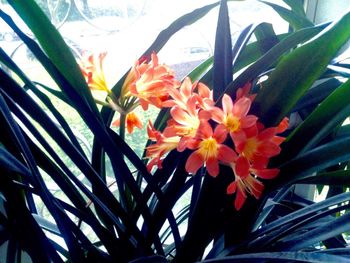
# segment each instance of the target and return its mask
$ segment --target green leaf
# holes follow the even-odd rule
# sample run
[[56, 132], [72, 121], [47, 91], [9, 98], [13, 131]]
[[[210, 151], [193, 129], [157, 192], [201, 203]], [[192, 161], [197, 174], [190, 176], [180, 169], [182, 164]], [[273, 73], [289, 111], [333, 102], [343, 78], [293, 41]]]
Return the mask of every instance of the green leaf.
[[[252, 80], [260, 75], [266, 71], [280, 59], [282, 55], [289, 51], [297, 45], [304, 42], [308, 40], [320, 32], [324, 27], [324, 25], [314, 27], [300, 30], [286, 37], [279, 43], [272, 48], [265, 54], [248, 67], [232, 82], [227, 87], [225, 92], [230, 95], [233, 95], [237, 89], [245, 85], [247, 82]], [[238, 61], [244, 60], [248, 59], [243, 55], [248, 55], [242, 51], [242, 56]]]
[[292, 11], [296, 13], [301, 16], [306, 16], [304, 8], [304, 1], [302, 0], [283, 0], [287, 5], [291, 7]]
[[224, 91], [226, 86], [232, 81], [232, 48], [230, 28], [230, 23], [228, 13], [227, 1], [221, 1], [217, 26], [216, 33], [214, 53], [213, 76], [213, 97], [215, 101], [221, 96]]
[[349, 219], [350, 221], [350, 212], [344, 215], [334, 219], [314, 229], [313, 229], [302, 235], [300, 235], [293, 239], [286, 241], [281, 247], [282, 249], [286, 247], [291, 250], [297, 250], [314, 244], [320, 241], [326, 240], [348, 231], [350, 230]]
[[262, 83], [263, 87], [258, 94], [254, 103], [254, 110], [258, 115], [263, 123], [268, 127], [277, 125], [291, 110], [295, 104], [300, 98], [311, 86], [324, 71], [331, 60], [350, 37], [350, 27], [346, 26], [350, 23], [350, 13], [348, 13], [339, 20], [329, 26], [318, 35], [300, 47], [297, 48], [281, 59], [276, 68], [271, 74], [266, 82]]
[[[262, 2], [268, 5], [274, 9], [278, 14], [292, 26], [294, 30], [297, 30], [308, 27], [312, 27], [314, 25], [310, 20], [306, 18], [307, 17], [296, 12], [294, 12], [283, 7], [269, 2], [260, 0], [260, 2]], [[300, 7], [296, 9], [300, 10]]]
[[256, 42], [260, 43], [259, 48], [261, 49], [261, 53], [264, 54], [265, 53], [278, 43], [279, 41], [275, 33], [271, 24], [265, 23], [261, 23], [255, 30], [254, 32], [256, 37], [258, 41]]
[[350, 137], [344, 137], [346, 138], [341, 138], [318, 147], [310, 151], [304, 153], [284, 164], [280, 167], [281, 169], [280, 175], [275, 180], [274, 184], [277, 183], [277, 185], [284, 185], [303, 178], [308, 176], [308, 175], [326, 168], [339, 163], [344, 162], [350, 159], [350, 154], [349, 150], [350, 144]]
[[42, 10], [34, 0], [19, 1], [9, 0], [9, 3], [32, 31], [43, 49], [52, 62], [68, 81], [75, 90], [84, 98], [91, 109], [98, 114], [98, 110], [85, 80], [82, 75], [81, 71], [72, 53], [60, 34], [46, 16]]
[[307, 176], [300, 180], [298, 180], [294, 183], [308, 184], [329, 185], [350, 185], [350, 170], [340, 170], [338, 171], [329, 172], [325, 173], [321, 173], [316, 175], [311, 174], [310, 176]]
[[293, 112], [297, 112], [301, 110], [306, 109], [310, 107], [316, 107], [335, 90], [342, 84], [342, 82], [336, 78], [332, 78], [326, 80], [320, 84], [313, 86], [298, 102], [293, 109]]
[[284, 151], [290, 154], [294, 154], [298, 152], [302, 153], [309, 150], [329, 134], [350, 115], [350, 107], [349, 103], [350, 91], [350, 80], [348, 80], [327, 97], [307, 118], [298, 128], [294, 130], [292, 134], [287, 138], [287, 142], [284, 146]]
[[336, 262], [343, 263], [347, 263], [348, 259], [345, 257], [327, 254], [326, 252], [322, 253], [308, 252], [267, 252], [263, 253], [253, 253], [229, 256], [222, 258], [201, 261], [204, 263], [225, 262], [251, 263], [266, 262], [299, 262], [322, 263]]

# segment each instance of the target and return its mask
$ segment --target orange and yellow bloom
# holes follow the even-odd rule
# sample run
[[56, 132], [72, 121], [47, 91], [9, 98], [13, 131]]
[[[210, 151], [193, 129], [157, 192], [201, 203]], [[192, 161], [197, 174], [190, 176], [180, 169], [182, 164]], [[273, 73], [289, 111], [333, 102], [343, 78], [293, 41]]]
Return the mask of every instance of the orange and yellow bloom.
[[[163, 160], [169, 152], [175, 150], [181, 152], [187, 149], [192, 151], [186, 161], [185, 170], [190, 174], [196, 174], [200, 168], [204, 168], [210, 176], [215, 177], [220, 173], [220, 164], [231, 167], [234, 179], [227, 187], [226, 194], [234, 194], [234, 206], [237, 210], [241, 209], [249, 194], [257, 199], [261, 197], [264, 189], [263, 181], [275, 178], [280, 173], [278, 169], [268, 167], [270, 158], [279, 154], [281, 150], [280, 145], [285, 139], [277, 135], [287, 130], [289, 119], [285, 119], [276, 127], [265, 128], [255, 115], [249, 114], [251, 106], [256, 95], [250, 94], [252, 84], [250, 82], [236, 90], [235, 99], [226, 94], [222, 95], [221, 107], [215, 106], [213, 99], [213, 94], [209, 87], [198, 81], [193, 82], [187, 76], [182, 83], [176, 80], [173, 71], [167, 66], [159, 63], [157, 55], [152, 52], [149, 63], [146, 59], [136, 61], [125, 79], [118, 98], [107, 86], [102, 66], [106, 53], [102, 53], [97, 56], [90, 54], [84, 57], [80, 64], [83, 73], [91, 90], [101, 90], [107, 92], [107, 100], [112, 109], [119, 112], [125, 119], [125, 126], [128, 132], [132, 133], [134, 129], [143, 127], [141, 120], [133, 110], [140, 105], [145, 111], [151, 105], [161, 108], [169, 108], [170, 117], [165, 128], [162, 132], [155, 129], [150, 121], [147, 127], [148, 137], [152, 143], [146, 148], [147, 168], [150, 173], [154, 167], [161, 169]], [[116, 119], [111, 126], [120, 126], [120, 119]]]
[[165, 65], [160, 65], [156, 54], [152, 52], [150, 63], [142, 62], [137, 61], [127, 77], [126, 82], [128, 85], [130, 82], [129, 89], [130, 94], [138, 98], [141, 105], [144, 110], [148, 109], [149, 103], [159, 108], [162, 108], [162, 103], [168, 99], [169, 94], [168, 89], [175, 87], [179, 87], [180, 83], [176, 80], [173, 72], [170, 68]]
[[99, 55], [87, 53], [83, 54], [81, 61], [79, 63], [82, 73], [86, 80], [88, 85], [91, 90], [99, 90], [104, 91], [110, 94], [110, 90], [106, 82], [104, 73], [103, 68], [103, 62], [105, 58], [107, 53], [103, 52], [98, 54]]
[[150, 172], [155, 165], [159, 168], [162, 168], [162, 160], [163, 156], [172, 150], [176, 149], [177, 146], [180, 140], [180, 137], [178, 136], [167, 137], [163, 134], [155, 129], [151, 122], [150, 121], [148, 127], [147, 125], [147, 129], [148, 135], [150, 140], [154, 141], [155, 143], [147, 147], [146, 152], [146, 157], [151, 160], [147, 163], [147, 168]]
[[[141, 121], [138, 116], [137, 116], [135, 112], [129, 112], [126, 116], [126, 121], [125, 119], [126, 126], [128, 133], [133, 133], [135, 127], [141, 129], [143, 128], [143, 125]], [[118, 119], [112, 123], [112, 126], [120, 126], [120, 118]]]
[[214, 131], [210, 125], [207, 121], [202, 120], [196, 136], [188, 145], [189, 149], [195, 150], [189, 157], [186, 163], [185, 167], [187, 172], [194, 174], [198, 171], [199, 168], [205, 165], [207, 170], [210, 175], [214, 177], [218, 175], [219, 171], [219, 162], [223, 162], [228, 163], [233, 162], [237, 156], [233, 149], [222, 143], [226, 140], [227, 135], [226, 131], [221, 126], [217, 126]]
[[234, 141], [244, 136], [244, 130], [253, 126], [256, 124], [258, 118], [253, 115], [247, 115], [249, 111], [251, 104], [251, 100], [248, 98], [243, 96], [234, 103], [233, 103], [231, 98], [225, 93], [222, 99], [222, 109], [216, 107], [211, 110], [213, 116], [212, 117], [213, 120], [224, 126], [231, 136]]

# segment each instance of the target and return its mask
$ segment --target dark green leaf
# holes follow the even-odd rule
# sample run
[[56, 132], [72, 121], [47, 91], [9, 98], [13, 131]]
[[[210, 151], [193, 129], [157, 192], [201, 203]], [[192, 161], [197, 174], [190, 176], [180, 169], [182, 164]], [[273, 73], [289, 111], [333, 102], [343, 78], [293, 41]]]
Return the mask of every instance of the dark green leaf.
[[[347, 25], [350, 21], [350, 13], [347, 13], [338, 21], [330, 25], [317, 36], [303, 45], [297, 48], [281, 59], [276, 68], [270, 75], [267, 81], [261, 84], [264, 88], [258, 94], [254, 103], [254, 111], [257, 112], [262, 122], [268, 127], [277, 125], [291, 110], [297, 102], [325, 70], [328, 64], [338, 51], [346, 42], [350, 36], [350, 29]], [[335, 40], [330, 42], [329, 39]]]
[[350, 186], [350, 170], [341, 170], [337, 171], [321, 173], [316, 175], [311, 174], [310, 176], [305, 177], [302, 179], [297, 181], [297, 183], [308, 184], [312, 184], [333, 185], [339, 185]]
[[78, 65], [72, 53], [60, 34], [47, 17], [42, 10], [34, 0], [22, 1], [16, 1], [10, 0], [9, 3], [16, 11], [27, 25], [32, 31], [43, 49], [52, 62], [68, 81], [71, 85], [82, 97], [86, 99], [86, 102], [92, 110], [93, 112], [98, 113], [97, 108], [90, 91]]
[[226, 86], [232, 81], [232, 48], [230, 28], [230, 22], [229, 20], [227, 2], [224, 0], [222, 0], [220, 6], [219, 15], [216, 32], [215, 45], [214, 52], [213, 75], [213, 97], [215, 101], [221, 96], [224, 91]]
[[340, 256], [330, 255], [325, 252], [324, 253], [306, 252], [268, 252], [264, 253], [254, 253], [238, 255], [233, 256], [229, 256], [222, 258], [207, 260], [201, 261], [205, 263], [220, 262], [237, 262], [241, 263], [245, 262], [250, 263], [257, 262], [264, 262], [268, 259], [268, 262], [291, 262], [291, 260], [296, 262], [325, 263], [333, 262], [346, 263], [348, 262], [348, 258]]
[[[297, 45], [306, 41], [317, 34], [323, 29], [325, 25], [321, 25], [313, 28], [303, 29], [292, 34], [283, 39], [280, 43], [276, 45], [254, 63], [249, 66], [227, 87], [225, 93], [233, 95], [237, 89], [244, 86], [247, 82], [251, 81], [267, 70], [275, 63], [280, 59], [283, 54], [289, 51]], [[270, 105], [270, 101], [268, 104]]]
[[287, 5], [291, 7], [292, 11], [296, 13], [300, 16], [306, 16], [304, 8], [304, 1], [302, 0], [283, 0]]
[[328, 135], [333, 132], [334, 128], [343, 122], [350, 114], [350, 107], [348, 102], [348, 98], [350, 95], [350, 81], [348, 81], [339, 87], [324, 100], [307, 118], [300, 126], [296, 128], [288, 138], [283, 148], [288, 158], [298, 153], [300, 154], [311, 149], [318, 143]]
[[[295, 29], [293, 30], [297, 30], [308, 27], [312, 27], [314, 24], [304, 15], [294, 12], [276, 4], [274, 4], [270, 2], [259, 0], [262, 2], [270, 6], [284, 19]], [[300, 10], [300, 8], [297, 9]]]

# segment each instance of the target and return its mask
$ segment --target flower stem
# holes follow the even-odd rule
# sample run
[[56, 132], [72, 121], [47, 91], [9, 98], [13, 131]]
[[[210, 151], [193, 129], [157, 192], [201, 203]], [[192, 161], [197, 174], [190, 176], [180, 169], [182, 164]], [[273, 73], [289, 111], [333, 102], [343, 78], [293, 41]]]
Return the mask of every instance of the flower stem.
[[125, 124], [126, 118], [126, 114], [124, 113], [120, 113], [120, 120], [119, 135], [123, 141], [124, 139], [125, 141], [125, 128], [126, 128]]
[[[120, 191], [123, 191], [125, 195], [125, 209], [130, 212], [131, 212], [134, 206], [132, 195], [127, 185], [124, 185], [122, 190], [121, 188]], [[121, 139], [125, 141], [125, 132], [126, 124], [125, 126], [126, 117], [126, 113], [122, 112], [121, 114], [120, 112], [120, 122], [119, 135], [121, 138]]]

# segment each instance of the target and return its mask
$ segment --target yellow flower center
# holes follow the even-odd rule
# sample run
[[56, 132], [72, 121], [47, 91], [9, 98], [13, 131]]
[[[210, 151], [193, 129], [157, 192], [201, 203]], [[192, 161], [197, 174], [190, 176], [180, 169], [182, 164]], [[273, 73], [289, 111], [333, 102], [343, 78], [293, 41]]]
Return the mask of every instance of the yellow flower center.
[[247, 139], [245, 146], [243, 150], [243, 152], [244, 156], [248, 159], [251, 159], [258, 146], [258, 142], [254, 136], [253, 138], [251, 138]]
[[231, 132], [235, 132], [239, 130], [240, 129], [240, 125], [239, 118], [236, 118], [238, 117], [231, 115], [233, 114], [228, 114], [225, 118], [224, 123], [227, 129]]
[[198, 117], [194, 116], [189, 116], [185, 119], [186, 125], [182, 124], [177, 126], [177, 135], [192, 137], [194, 137], [195, 136], [197, 131], [200, 124]]
[[188, 120], [188, 127], [187, 134], [185, 135], [189, 136], [193, 136], [195, 135], [200, 124], [200, 122], [198, 118], [194, 116], [191, 116], [193, 117]]
[[216, 140], [214, 138], [210, 137], [209, 138], [202, 141], [199, 145], [199, 153], [203, 156], [205, 160], [208, 160], [210, 158], [215, 158], [217, 157], [218, 149], [218, 144]]

